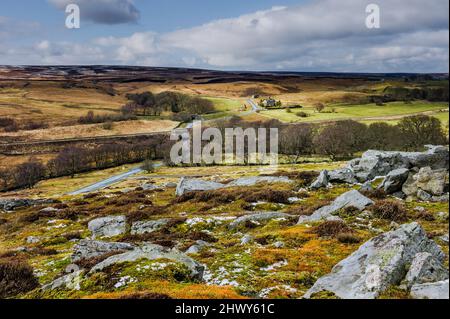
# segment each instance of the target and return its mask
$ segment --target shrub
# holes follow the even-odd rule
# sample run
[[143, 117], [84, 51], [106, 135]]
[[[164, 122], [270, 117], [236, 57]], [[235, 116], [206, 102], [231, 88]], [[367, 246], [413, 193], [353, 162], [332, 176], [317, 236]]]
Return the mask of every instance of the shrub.
[[325, 221], [313, 229], [313, 232], [317, 234], [321, 237], [336, 237], [340, 234], [345, 233], [352, 233], [353, 231], [352, 229], [343, 222], [341, 221]]
[[28, 292], [38, 287], [39, 283], [33, 272], [33, 269], [28, 265], [22, 262], [16, 261], [0, 261], [0, 299], [9, 298], [15, 297], [20, 294]]
[[375, 203], [371, 208], [373, 215], [377, 218], [389, 220], [397, 222], [403, 222], [407, 220], [407, 213], [405, 207], [400, 203], [396, 201], [392, 200], [382, 200]]
[[354, 234], [353, 233], [349, 233], [345, 232], [347, 233], [341, 233], [336, 236], [337, 240], [342, 243], [351, 244], [355, 244], [360, 242], [360, 238]]
[[303, 118], [309, 117], [309, 114], [305, 112], [301, 111], [299, 112], [298, 113], [297, 111], [296, 116]]

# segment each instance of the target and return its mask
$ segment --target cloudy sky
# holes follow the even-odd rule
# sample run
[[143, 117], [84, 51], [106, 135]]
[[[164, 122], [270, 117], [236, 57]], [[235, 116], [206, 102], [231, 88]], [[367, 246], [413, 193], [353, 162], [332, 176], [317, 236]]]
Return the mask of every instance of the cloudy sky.
[[[370, 72], [449, 72], [449, 0], [208, 0], [2, 0], [0, 4], [0, 64], [24, 65], [61, 64], [100, 64], [170, 66], [235, 70]], [[81, 12], [81, 29], [67, 29], [65, 7], [71, 3], [79, 4]], [[366, 5], [374, 3], [381, 7], [380, 29], [367, 29], [366, 24]]]

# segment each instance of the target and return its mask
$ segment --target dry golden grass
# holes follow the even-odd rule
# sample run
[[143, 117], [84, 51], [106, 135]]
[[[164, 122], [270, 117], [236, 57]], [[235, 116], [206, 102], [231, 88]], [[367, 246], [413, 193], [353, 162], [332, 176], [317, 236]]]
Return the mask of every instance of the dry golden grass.
[[104, 128], [102, 124], [98, 124], [78, 125], [53, 127], [46, 129], [27, 131], [23, 131], [8, 133], [0, 133], [1, 136], [15, 137], [28, 140], [50, 140], [72, 138], [79, 138], [101, 136], [110, 136], [119, 135], [138, 134], [158, 132], [171, 130], [177, 126], [178, 122], [167, 120], [139, 120], [135, 121], [115, 122], [110, 130]]

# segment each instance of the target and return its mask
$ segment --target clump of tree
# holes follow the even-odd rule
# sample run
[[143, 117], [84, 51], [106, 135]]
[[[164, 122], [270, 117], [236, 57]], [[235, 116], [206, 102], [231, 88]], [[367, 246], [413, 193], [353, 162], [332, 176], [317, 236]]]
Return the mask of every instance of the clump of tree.
[[20, 130], [32, 130], [43, 129], [48, 128], [48, 124], [42, 121], [34, 121], [36, 120], [24, 121], [19, 124], [17, 121], [11, 118], [7, 117], [3, 117], [1, 118], [0, 119], [0, 129], [2, 129], [6, 132], [16, 132]]
[[190, 116], [195, 115], [210, 113], [215, 111], [213, 103], [210, 100], [199, 97], [194, 97], [184, 94], [172, 92], [163, 92], [156, 95], [150, 92], [143, 92], [145, 93], [129, 94], [126, 97], [131, 101], [122, 108], [122, 113], [127, 113], [145, 116], [160, 116], [164, 112], [170, 112], [176, 114], [186, 114]]
[[321, 113], [323, 110], [324, 112], [325, 106], [323, 103], [317, 103], [314, 106], [314, 110], [315, 108], [316, 112]]
[[80, 124], [93, 124], [118, 122], [131, 120], [135, 120], [138, 118], [134, 115], [135, 114], [122, 112], [121, 114], [96, 114], [92, 111], [89, 111], [85, 116], [81, 116], [78, 120], [79, 125]]

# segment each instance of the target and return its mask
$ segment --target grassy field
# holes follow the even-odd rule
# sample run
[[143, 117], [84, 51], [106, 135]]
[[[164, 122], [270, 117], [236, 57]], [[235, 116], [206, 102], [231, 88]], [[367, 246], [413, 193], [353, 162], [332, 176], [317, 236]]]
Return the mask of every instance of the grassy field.
[[[397, 120], [407, 115], [428, 112], [432, 114], [444, 109], [448, 109], [448, 104], [444, 103], [434, 103], [417, 101], [410, 104], [406, 104], [402, 102], [396, 102], [388, 103], [382, 106], [378, 106], [374, 104], [358, 105], [345, 105], [337, 104], [328, 106], [322, 113], [318, 113], [311, 107], [306, 107], [302, 109], [292, 109], [290, 113], [285, 110], [271, 110], [263, 111], [259, 114], [272, 118], [276, 118], [284, 122], [311, 122], [330, 121], [347, 119], [351, 119], [365, 121], [382, 121]], [[295, 114], [301, 111], [307, 113], [309, 116], [305, 118], [300, 117]], [[439, 118], [443, 119], [447, 113], [439, 113]]]

